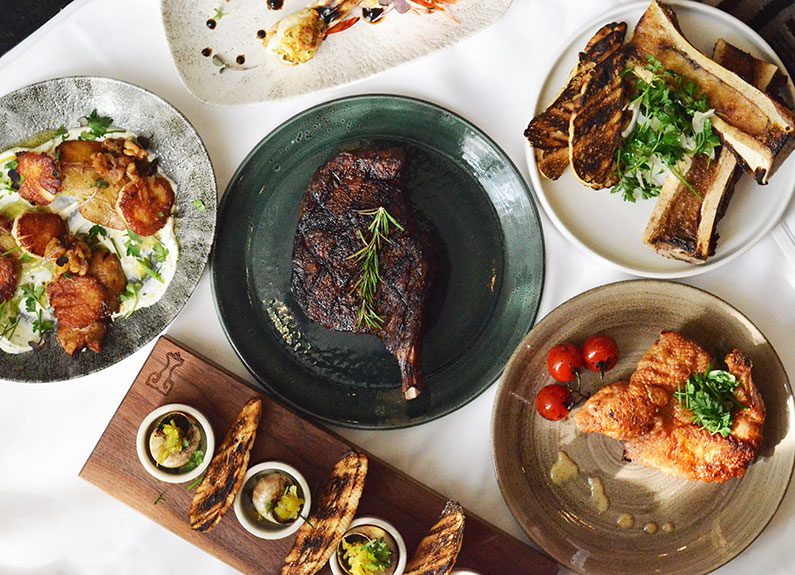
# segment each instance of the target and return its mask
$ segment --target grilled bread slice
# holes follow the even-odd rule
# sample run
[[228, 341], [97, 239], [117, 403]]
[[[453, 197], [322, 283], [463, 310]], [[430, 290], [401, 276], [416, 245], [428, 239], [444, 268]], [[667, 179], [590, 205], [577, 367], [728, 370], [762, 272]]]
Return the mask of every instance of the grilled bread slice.
[[447, 575], [452, 571], [461, 548], [465, 523], [465, 518], [462, 506], [455, 501], [448, 501], [437, 523], [432, 527], [421, 541], [406, 568], [404, 575]]
[[255, 439], [261, 412], [261, 400], [252, 398], [245, 405], [211, 461], [203, 480], [198, 487], [189, 511], [191, 528], [198, 531], [208, 532], [220, 521], [223, 515], [232, 504], [242, 484], [249, 460], [250, 451]]
[[576, 178], [585, 185], [594, 189], [610, 188], [617, 183], [618, 177], [616, 169], [616, 153], [621, 143], [624, 115], [625, 93], [623, 78], [625, 59], [623, 52], [619, 52], [612, 55], [594, 69], [584, 84], [579, 98], [576, 103], [570, 120], [569, 131], [569, 148], [571, 164]]
[[350, 450], [343, 455], [335, 465], [329, 482], [312, 515], [298, 530], [295, 542], [280, 571], [281, 575], [313, 575], [323, 567], [340, 542], [356, 512], [363, 489], [368, 468], [368, 460], [364, 454], [355, 450]]
[[534, 147], [539, 170], [543, 176], [553, 180], [559, 179], [569, 162], [568, 152], [569, 142], [569, 124], [572, 112], [584, 84], [594, 67], [615, 53], [622, 45], [626, 32], [626, 22], [606, 24], [592, 37], [583, 51], [579, 55], [578, 64], [571, 73], [567, 84], [551, 104], [540, 114], [533, 118], [524, 133], [528, 140]]

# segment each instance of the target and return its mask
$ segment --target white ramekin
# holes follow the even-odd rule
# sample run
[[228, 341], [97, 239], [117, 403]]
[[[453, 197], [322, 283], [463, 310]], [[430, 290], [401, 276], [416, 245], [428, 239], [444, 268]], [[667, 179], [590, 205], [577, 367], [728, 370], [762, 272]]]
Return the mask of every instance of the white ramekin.
[[[213, 456], [215, 448], [215, 439], [211, 424], [204, 415], [193, 407], [183, 404], [169, 404], [160, 407], [151, 412], [142, 422], [138, 430], [136, 442], [137, 454], [142, 465], [150, 475], [164, 482], [171, 483], [184, 483], [194, 480], [205, 472]], [[150, 430], [154, 422], [170, 412], [184, 412], [197, 420], [205, 435], [206, 441], [205, 455], [202, 463], [192, 470], [185, 473], [168, 473], [157, 467], [150, 454], [148, 445]]]
[[282, 527], [266, 527], [255, 522], [248, 517], [243, 509], [241, 498], [250, 480], [256, 475], [266, 471], [280, 471], [292, 477], [300, 487], [303, 495], [304, 501], [301, 516], [308, 518], [311, 508], [311, 492], [304, 476], [294, 467], [286, 463], [278, 461], [267, 461], [250, 467], [245, 476], [241, 487], [234, 501], [234, 511], [239, 522], [249, 533], [263, 539], [273, 540], [285, 538], [296, 532], [305, 521], [299, 516], [294, 522]]
[[[372, 525], [385, 530], [392, 536], [397, 545], [400, 557], [393, 575], [403, 575], [407, 561], [407, 551], [405, 543], [402, 537], [396, 528], [390, 523], [380, 518], [372, 516], [363, 516], [354, 519], [349, 526], [346, 533], [355, 528], [362, 525]], [[337, 556], [337, 549], [336, 546], [331, 556], [329, 562], [331, 570], [334, 575], [346, 575], [339, 564]]]

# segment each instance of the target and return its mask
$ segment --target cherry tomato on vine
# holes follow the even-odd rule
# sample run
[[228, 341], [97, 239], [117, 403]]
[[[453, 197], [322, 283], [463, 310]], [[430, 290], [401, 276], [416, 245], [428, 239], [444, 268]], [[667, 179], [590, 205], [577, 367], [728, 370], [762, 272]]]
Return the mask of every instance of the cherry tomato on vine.
[[589, 337], [583, 344], [582, 354], [586, 365], [592, 371], [600, 372], [602, 378], [605, 372], [615, 367], [618, 359], [619, 349], [614, 339], [606, 335], [600, 334]]
[[557, 345], [550, 350], [547, 357], [547, 366], [550, 374], [557, 382], [566, 383], [577, 380], [579, 383], [579, 373], [582, 368], [583, 362], [583, 357], [579, 349], [575, 346], [567, 343]]
[[572, 404], [571, 392], [568, 387], [560, 384], [550, 384], [541, 389], [536, 398], [536, 408], [539, 414], [546, 419], [552, 421], [557, 421], [564, 418], [569, 414]]

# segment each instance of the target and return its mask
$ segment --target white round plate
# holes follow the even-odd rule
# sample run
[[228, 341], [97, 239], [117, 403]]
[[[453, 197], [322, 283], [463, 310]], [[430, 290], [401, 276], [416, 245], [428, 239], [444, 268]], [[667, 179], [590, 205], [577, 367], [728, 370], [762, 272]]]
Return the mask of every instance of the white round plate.
[[[746, 251], [773, 228], [785, 211], [795, 190], [795, 160], [789, 158], [771, 178], [769, 184], [761, 187], [745, 174], [739, 181], [726, 214], [718, 225], [719, 238], [715, 254], [704, 264], [696, 265], [662, 257], [642, 243], [642, 235], [657, 200], [638, 200], [635, 204], [624, 202], [618, 194], [612, 194], [607, 190], [592, 191], [576, 181], [569, 168], [557, 182], [539, 176], [532, 148], [527, 144], [526, 152], [530, 175], [535, 194], [543, 208], [560, 232], [581, 249], [626, 272], [644, 277], [671, 278], [696, 275], [725, 264]], [[707, 5], [681, 0], [665, 2], [674, 8], [685, 36], [695, 47], [707, 55], [711, 55], [714, 43], [721, 38], [759, 58], [775, 63], [784, 71], [783, 65], [770, 46], [755, 32], [743, 23], [727, 13]], [[628, 24], [627, 38], [631, 37], [634, 27], [648, 6], [648, 0], [622, 6], [592, 22], [569, 38], [553, 62], [531, 111], [531, 117], [542, 111], [554, 99], [565, 84], [580, 52], [598, 29], [609, 22], [624, 21]], [[789, 100], [795, 100], [795, 89], [790, 81], [786, 89]]]

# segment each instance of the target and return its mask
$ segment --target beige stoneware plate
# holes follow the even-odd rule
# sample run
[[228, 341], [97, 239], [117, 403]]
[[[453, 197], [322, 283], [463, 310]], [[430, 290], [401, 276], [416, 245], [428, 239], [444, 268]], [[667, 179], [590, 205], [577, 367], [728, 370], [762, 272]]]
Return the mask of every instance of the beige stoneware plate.
[[[180, 77], [190, 93], [204, 102], [220, 105], [241, 105], [281, 99], [352, 83], [450, 46], [490, 26], [508, 9], [513, 0], [460, 0], [446, 10], [450, 15], [441, 12], [429, 15], [390, 13], [383, 21], [373, 25], [360, 21], [348, 30], [327, 38], [312, 61], [296, 66], [285, 66], [273, 55], [265, 52], [256, 32], [269, 29], [273, 23], [314, 3], [307, 0], [285, 0], [281, 11], [268, 10], [266, 0], [161, 0], [161, 13], [167, 40]], [[234, 67], [223, 71], [201, 52], [207, 48]], [[214, 30], [205, 25], [217, 8], [227, 15], [217, 19]], [[236, 66], [238, 55], [246, 57], [243, 66]]]
[[[732, 559], [754, 541], [775, 514], [790, 481], [795, 460], [795, 440], [791, 431], [795, 415], [791, 390], [782, 363], [765, 337], [744, 315], [722, 300], [706, 292], [682, 284], [652, 280], [637, 280], [611, 284], [583, 293], [556, 308], [533, 328], [511, 358], [496, 397], [492, 422], [493, 455], [500, 488], [511, 512], [527, 534], [548, 554], [578, 573], [614, 575], [648, 573], [695, 575], [710, 572]], [[579, 345], [590, 335], [603, 332], [615, 338], [621, 351], [618, 365], [606, 375], [606, 384], [625, 379], [633, 372], [638, 361], [664, 328], [677, 330], [720, 358], [736, 346], [753, 360], [752, 376], [765, 401], [767, 412], [762, 450], [743, 477], [718, 485], [676, 479], [640, 465], [622, 461], [622, 443], [598, 434], [582, 434], [576, 431], [572, 416], [560, 422], [545, 421], [535, 411], [535, 396], [542, 387], [553, 382], [546, 369], [546, 354], [552, 346], [566, 341]], [[564, 451], [580, 466], [580, 477], [560, 486], [553, 485], [548, 475], [560, 449]], [[601, 516], [589, 502], [588, 475], [601, 478], [612, 505]], [[672, 533], [645, 534], [642, 526], [651, 521], [676, 525]], [[616, 523], [621, 512], [635, 516], [635, 528], [622, 530]], [[585, 388], [593, 392], [600, 386], [598, 374], [588, 373]]]
[[[621, 197], [606, 190], [593, 191], [578, 183], [569, 169], [555, 182], [539, 176], [532, 149], [528, 143], [525, 147], [532, 186], [537, 199], [558, 230], [578, 248], [625, 272], [644, 277], [669, 278], [690, 276], [706, 272], [730, 261], [749, 249], [775, 226], [786, 210], [795, 191], [795, 158], [789, 158], [771, 178], [769, 184], [760, 186], [744, 175], [738, 183], [726, 214], [718, 225], [719, 238], [715, 254], [705, 264], [696, 265], [662, 257], [642, 243], [642, 235], [657, 200], [639, 200], [634, 204], [622, 201]], [[776, 64], [784, 71], [783, 64], [770, 46], [752, 29], [726, 12], [708, 5], [684, 0], [665, 0], [675, 11], [685, 35], [697, 49], [710, 56], [717, 38], [723, 38], [755, 56]], [[569, 38], [554, 59], [530, 112], [530, 117], [543, 110], [554, 98], [565, 84], [579, 53], [598, 29], [608, 22], [623, 21], [628, 23], [627, 39], [631, 37], [635, 25], [649, 5], [647, 0], [621, 6], [595, 20]], [[795, 87], [790, 80], [783, 92], [789, 101], [795, 100]]]

